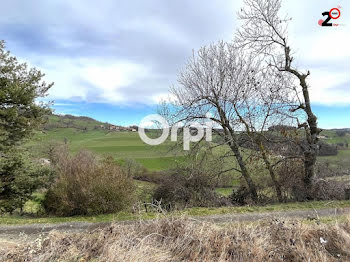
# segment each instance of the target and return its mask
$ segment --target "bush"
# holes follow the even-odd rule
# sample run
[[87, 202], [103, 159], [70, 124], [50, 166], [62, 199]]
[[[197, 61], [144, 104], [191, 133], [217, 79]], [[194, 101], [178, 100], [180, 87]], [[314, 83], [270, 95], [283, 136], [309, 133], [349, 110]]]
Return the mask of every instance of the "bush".
[[72, 157], [67, 153], [61, 151], [56, 160], [55, 168], [58, 175], [57, 179], [47, 193], [43, 203], [45, 209], [48, 213], [61, 216], [84, 215], [93, 215], [117, 212], [127, 207], [133, 200], [134, 185], [132, 179], [127, 176], [115, 162], [111, 157], [98, 161], [95, 156], [88, 152], [82, 151]]
[[31, 199], [34, 191], [42, 186], [44, 186], [49, 179], [52, 173], [51, 168], [43, 167], [32, 162], [27, 154], [18, 150], [12, 150], [0, 156], [0, 212], [7, 212], [11, 213], [17, 209], [20, 209], [21, 214], [25, 202]]
[[178, 171], [168, 176], [164, 177], [159, 186], [155, 191], [153, 197], [156, 200], [167, 206], [171, 206], [173, 208], [182, 208], [194, 206], [201, 207], [216, 206], [220, 206], [226, 204], [225, 198], [220, 198], [215, 192], [213, 187], [212, 187], [209, 179], [204, 175], [199, 173], [195, 173], [187, 172], [190, 170], [178, 170]]
[[159, 184], [163, 183], [164, 180], [169, 174], [163, 171], [149, 171], [146, 169], [134, 176], [134, 179], [142, 181], [154, 183]]
[[333, 145], [323, 142], [319, 142], [319, 150], [318, 155], [321, 156], [328, 156], [337, 155], [338, 153], [338, 151], [337, 146]]
[[[315, 200], [341, 200], [345, 198], [345, 193], [346, 183], [332, 179], [342, 175], [340, 169], [332, 170], [327, 163], [318, 163], [316, 166], [316, 175], [312, 182], [312, 195]], [[282, 190], [286, 197], [284, 198], [299, 201], [305, 201], [305, 190], [302, 181], [304, 175], [304, 171], [303, 164], [301, 160], [288, 160], [278, 167], [278, 173]]]
[[336, 132], [337, 136], [344, 137], [347, 133], [347, 131], [345, 130], [339, 129], [341, 130], [336, 130]]
[[279, 179], [280, 184], [282, 188], [282, 193], [284, 194], [284, 198], [299, 201], [305, 200], [306, 194], [303, 183], [304, 173], [304, 166], [302, 160], [298, 159], [294, 160], [288, 160], [284, 162], [278, 167], [277, 172]]
[[129, 158], [122, 161], [122, 166], [125, 173], [130, 177], [137, 177], [142, 174], [146, 172], [147, 170], [143, 165], [137, 162], [133, 159], [129, 159]]
[[345, 192], [346, 186], [343, 181], [339, 181], [320, 179], [316, 179], [313, 184], [313, 189], [312, 193], [315, 200], [341, 200], [345, 199]]
[[240, 186], [238, 189], [234, 190], [233, 191], [231, 195], [229, 196], [232, 203], [236, 205], [243, 205], [247, 204], [247, 200], [250, 196], [250, 193], [248, 189], [244, 186]]

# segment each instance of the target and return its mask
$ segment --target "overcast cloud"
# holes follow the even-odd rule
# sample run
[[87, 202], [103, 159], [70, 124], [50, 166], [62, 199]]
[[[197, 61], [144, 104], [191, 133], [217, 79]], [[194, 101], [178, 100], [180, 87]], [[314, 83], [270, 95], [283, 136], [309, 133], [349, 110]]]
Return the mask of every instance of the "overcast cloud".
[[[50, 92], [50, 99], [131, 105], [136, 103], [141, 104], [154, 104], [161, 98], [167, 95], [169, 86], [175, 83], [178, 70], [182, 67], [194, 49], [221, 39], [230, 41], [239, 24], [235, 17], [241, 5], [241, 1], [225, 0], [181, 0], [171, 1], [157, 0], [137, 1], [103, 0], [97, 1], [39, 0], [33, 1], [13, 0], [2, 2], [0, 12], [0, 39], [6, 40], [8, 48], [18, 57], [43, 70], [47, 74], [46, 81], [54, 81], [55, 85]], [[284, 1], [283, 10], [293, 17], [290, 26], [290, 35], [300, 68], [304, 67], [311, 70], [310, 81], [312, 85], [311, 94], [314, 102], [322, 104], [350, 104], [349, 86], [350, 82], [350, 45], [350, 1], [323, 1], [319, 0], [303, 1]], [[317, 24], [322, 12], [339, 5], [343, 15], [335, 22], [345, 24], [344, 26], [328, 28], [321, 27]]]

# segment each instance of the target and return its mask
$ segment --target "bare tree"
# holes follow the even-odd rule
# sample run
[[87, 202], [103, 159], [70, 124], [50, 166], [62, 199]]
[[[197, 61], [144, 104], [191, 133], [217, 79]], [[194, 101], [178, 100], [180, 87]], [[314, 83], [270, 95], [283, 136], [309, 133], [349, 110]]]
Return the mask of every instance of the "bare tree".
[[285, 86], [289, 86], [291, 84], [288, 79], [283, 78], [280, 73], [272, 71], [268, 68], [260, 68], [254, 75], [246, 85], [240, 99], [239, 103], [234, 103], [234, 109], [240, 122], [243, 124], [243, 127], [252, 145], [260, 154], [260, 156], [264, 162], [265, 166], [269, 173], [273, 183], [279, 202], [283, 202], [282, 192], [281, 187], [274, 169], [273, 157], [277, 153], [268, 151], [270, 151], [266, 144], [267, 143], [276, 143], [271, 138], [266, 136], [268, 127], [279, 123], [283, 123], [286, 117], [288, 118], [288, 108], [285, 97], [287, 97]]
[[185, 121], [190, 122], [195, 120], [197, 121], [209, 118], [217, 124], [222, 130], [218, 133], [224, 139], [224, 144], [228, 146], [236, 159], [239, 167], [235, 170], [241, 173], [247, 184], [251, 197], [254, 202], [258, 201], [256, 185], [250, 175], [238, 143], [236, 128], [241, 124], [234, 110], [235, 104], [239, 103], [246, 85], [251, 79], [254, 72], [254, 64], [252, 59], [243, 57], [243, 54], [238, 52], [232, 45], [220, 41], [218, 44], [201, 48], [197, 54], [193, 54], [187, 65], [180, 74], [178, 81], [180, 85], [171, 89], [177, 100], [175, 107], [179, 109], [177, 116], [178, 121]]
[[238, 31], [236, 39], [240, 46], [250, 50], [257, 56], [263, 57], [268, 63], [268, 65], [283, 73], [291, 75], [300, 83], [298, 87], [294, 86], [292, 90], [297, 99], [298, 103], [291, 108], [292, 113], [299, 111], [304, 112], [307, 121], [303, 122], [298, 121], [299, 128], [304, 130], [305, 136], [307, 143], [301, 143], [303, 153], [305, 174], [304, 179], [304, 185], [307, 199], [312, 199], [311, 192], [312, 181], [315, 171], [315, 166], [318, 149], [318, 136], [321, 131], [317, 123], [317, 118], [312, 110], [309, 92], [309, 86], [306, 80], [310, 73], [309, 71], [303, 72], [297, 69], [294, 64], [291, 48], [288, 41], [287, 24], [290, 19], [280, 17], [278, 13], [281, 6], [281, 0], [245, 0], [245, 6], [239, 14], [239, 17], [244, 23], [241, 29]]

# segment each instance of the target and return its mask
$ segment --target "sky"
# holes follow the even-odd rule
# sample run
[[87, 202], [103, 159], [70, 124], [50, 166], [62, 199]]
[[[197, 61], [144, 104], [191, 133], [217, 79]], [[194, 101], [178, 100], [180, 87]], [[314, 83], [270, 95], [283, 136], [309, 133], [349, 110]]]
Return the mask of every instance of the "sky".
[[[55, 83], [46, 99], [54, 102], [53, 109], [57, 113], [89, 116], [101, 121], [122, 125], [138, 124], [144, 116], [155, 112], [159, 101], [169, 96], [169, 87], [176, 84], [177, 75], [193, 52], [202, 46], [222, 40], [231, 41], [240, 24], [236, 16], [242, 6], [242, 0], [178, 0], [174, 1], [154, 0], [141, 1], [101, 0], [97, 1], [85, 0], [38, 0], [32, 1], [12, 0], [2, 2], [0, 12], [0, 38], [6, 41], [7, 48], [13, 55], [44, 72], [46, 81]], [[313, 106], [322, 128], [335, 128], [350, 127], [350, 0], [284, 0], [282, 4], [282, 13], [292, 17], [289, 27], [289, 37], [298, 69], [310, 69], [309, 83]], [[317, 24], [320, 19], [326, 19], [320, 14], [340, 5], [341, 17], [330, 22], [342, 24], [336, 27], [322, 27]]]

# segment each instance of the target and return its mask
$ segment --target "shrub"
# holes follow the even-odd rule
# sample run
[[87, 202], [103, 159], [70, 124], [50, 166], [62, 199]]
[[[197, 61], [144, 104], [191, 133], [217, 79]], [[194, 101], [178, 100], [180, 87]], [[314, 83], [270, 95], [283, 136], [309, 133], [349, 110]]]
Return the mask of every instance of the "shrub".
[[224, 198], [218, 197], [213, 188], [207, 176], [200, 173], [195, 173], [187, 172], [190, 170], [177, 170], [176, 172], [168, 176], [164, 177], [161, 183], [155, 191], [153, 197], [156, 201], [161, 201], [164, 205], [178, 208], [182, 208], [192, 206], [206, 207], [209, 206], [220, 206], [226, 204]]
[[134, 176], [134, 179], [142, 181], [150, 182], [152, 183], [161, 184], [164, 180], [169, 174], [163, 171], [148, 171], [146, 169], [139, 173]]
[[345, 199], [345, 189], [346, 185], [344, 185], [344, 182], [340, 181], [330, 180], [320, 179], [316, 179], [313, 184], [312, 194], [313, 194], [315, 200], [341, 200]]
[[[342, 175], [341, 174], [340, 170], [332, 170], [327, 163], [318, 163], [316, 166], [316, 175], [312, 182], [312, 195], [315, 200], [340, 200], [345, 198], [345, 189], [346, 185], [344, 184], [345, 183], [332, 178]], [[290, 199], [298, 201], [302, 201], [305, 200], [305, 190], [302, 183], [302, 180], [304, 172], [303, 164], [301, 160], [288, 160], [278, 167], [278, 173], [281, 185], [286, 199]]]
[[143, 165], [137, 162], [133, 159], [128, 158], [124, 160], [122, 164], [123, 169], [129, 177], [136, 177], [146, 172], [147, 170]]
[[12, 213], [12, 212], [19, 208], [22, 214], [22, 209], [26, 201], [32, 199], [32, 193], [37, 189], [44, 185], [49, 179], [52, 173], [50, 168], [40, 166], [32, 162], [27, 154], [14, 149], [0, 156], [0, 211]]
[[277, 167], [277, 172], [282, 190], [285, 199], [290, 199], [298, 201], [302, 201], [305, 200], [305, 191], [303, 183], [304, 171], [304, 166], [302, 160], [298, 159], [294, 160], [292, 159], [284, 162]]
[[247, 199], [249, 198], [250, 194], [248, 189], [244, 186], [240, 186], [238, 189], [234, 190], [233, 191], [231, 195], [230, 194], [230, 199], [233, 204], [242, 205], [248, 204], [247, 203]]
[[97, 161], [96, 157], [90, 152], [82, 151], [72, 157], [63, 151], [57, 157], [55, 167], [58, 176], [56, 181], [48, 191], [43, 203], [45, 210], [49, 213], [61, 216], [81, 215], [110, 213], [119, 211], [125, 208], [132, 202], [134, 189], [133, 182], [120, 168], [111, 157], [103, 159], [102, 161]]
[[318, 155], [321, 156], [328, 156], [337, 155], [338, 153], [338, 151], [337, 146], [333, 145], [323, 142], [319, 142], [319, 150]]
[[341, 130], [336, 130], [336, 132], [337, 136], [344, 137], [347, 133], [347, 131], [345, 130], [339, 129]]

